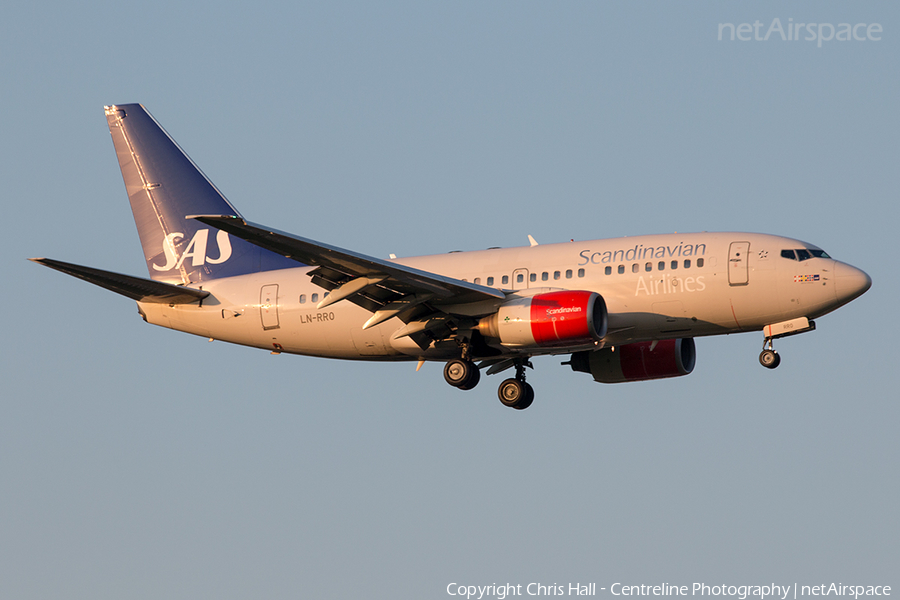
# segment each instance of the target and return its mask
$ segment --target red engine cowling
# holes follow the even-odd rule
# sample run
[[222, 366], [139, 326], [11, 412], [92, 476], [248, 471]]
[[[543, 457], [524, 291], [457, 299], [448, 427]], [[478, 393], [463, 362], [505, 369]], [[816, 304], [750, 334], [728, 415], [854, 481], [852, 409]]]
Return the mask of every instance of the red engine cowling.
[[612, 383], [657, 379], [682, 376], [692, 372], [696, 359], [695, 343], [692, 337], [654, 342], [640, 342], [593, 351], [587, 351], [574, 353], [570, 362], [571, 368], [576, 371], [590, 373], [597, 382]]
[[607, 333], [607, 312], [605, 302], [601, 296], [594, 292], [573, 290], [542, 293], [534, 296], [514, 299], [501, 306], [497, 313], [484, 318], [480, 321], [478, 329], [485, 337], [499, 339], [502, 345], [510, 347], [575, 347], [589, 345], [601, 340]]

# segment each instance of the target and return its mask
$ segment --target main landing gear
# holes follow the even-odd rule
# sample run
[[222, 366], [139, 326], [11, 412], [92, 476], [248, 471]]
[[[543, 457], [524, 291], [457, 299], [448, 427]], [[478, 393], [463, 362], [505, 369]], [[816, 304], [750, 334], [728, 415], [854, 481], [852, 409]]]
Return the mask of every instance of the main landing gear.
[[773, 338], [768, 337], [764, 339], [763, 349], [759, 356], [759, 361], [762, 366], [771, 369], [777, 368], [781, 362], [781, 357], [774, 349]]
[[469, 360], [455, 359], [447, 362], [444, 368], [444, 377], [446, 382], [453, 386], [463, 390], [469, 390], [474, 388], [480, 381], [480, 372], [476, 364]]
[[524, 371], [526, 365], [517, 362], [515, 366], [516, 370], [516, 377], [504, 380], [498, 388], [498, 396], [501, 402], [506, 406], [519, 410], [523, 410], [529, 407], [533, 403], [534, 397], [534, 390], [530, 384], [526, 383]]
[[[531, 405], [534, 399], [534, 390], [525, 380], [525, 361], [519, 362], [515, 362], [516, 376], [503, 381], [498, 388], [498, 396], [501, 402], [506, 406], [520, 410], [527, 408]], [[446, 363], [444, 369], [444, 377], [446, 382], [453, 386], [463, 390], [473, 389], [480, 382], [480, 372], [478, 366], [472, 361], [464, 359], [453, 359]]]

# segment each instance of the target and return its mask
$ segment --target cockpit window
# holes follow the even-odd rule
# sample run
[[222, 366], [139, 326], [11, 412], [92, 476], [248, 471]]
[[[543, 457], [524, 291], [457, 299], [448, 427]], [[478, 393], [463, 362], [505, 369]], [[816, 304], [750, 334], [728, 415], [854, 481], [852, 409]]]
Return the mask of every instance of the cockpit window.
[[822, 250], [818, 249], [810, 249], [803, 248], [794, 250], [790, 249], [781, 250], [781, 257], [793, 260], [805, 261], [814, 257], [819, 258], [831, 258], [828, 254]]

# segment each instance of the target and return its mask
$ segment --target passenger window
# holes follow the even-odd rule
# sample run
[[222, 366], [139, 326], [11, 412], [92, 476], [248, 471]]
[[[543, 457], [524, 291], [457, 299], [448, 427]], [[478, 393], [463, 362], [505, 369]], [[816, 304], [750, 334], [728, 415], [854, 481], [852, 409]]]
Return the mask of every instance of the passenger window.
[[521, 273], [517, 275], [517, 280], [516, 278], [517, 283], [523, 283], [524, 281], [524, 274], [521, 274]]
[[812, 258], [812, 257], [809, 251], [805, 249], [797, 249], [796, 251], [798, 258], [800, 261], [804, 261]]
[[475, 278], [474, 281], [475, 284], [479, 284], [481, 283], [481, 279], [479, 278]]
[[573, 275], [573, 273], [571, 269], [567, 270], [566, 271], [566, 277], [567, 279], [571, 279]]
[[639, 265], [636, 263], [635, 262], [632, 266], [632, 272], [634, 273], [638, 273], [639, 271]]
[[698, 268], [702, 268], [704, 265], [704, 259], [702, 258], [698, 258], [696, 262], [696, 264]]
[[493, 286], [494, 284], [494, 278], [495, 277], [491, 276], [487, 278], [487, 285], [489, 286]]
[[658, 264], [658, 270], [661, 270], [659, 271], [665, 270], [665, 263], [664, 261], [660, 261]]
[[691, 267], [691, 260], [687, 259], [685, 260], [684, 261], [684, 268], [687, 269]]
[[795, 255], [794, 250], [782, 250], [781, 253], [781, 257], [786, 258], [792, 260], [796, 260], [796, 256]]
[[318, 302], [318, 293], [313, 293], [311, 296], [311, 301], [314, 302]]
[[503, 275], [505, 276], [502, 276], [502, 283], [503, 285], [507, 285], [509, 281], [509, 277], [507, 275]]
[[305, 294], [301, 294], [299, 297], [299, 303], [303, 304], [306, 303], [307, 299]]
[[618, 272], [618, 274], [624, 274], [625, 272], [625, 266], [623, 265], [619, 265], [617, 270]]
[[612, 271], [612, 270], [611, 266], [606, 266], [605, 269], [605, 274], [607, 275], [611, 275]]
[[549, 277], [549, 273], [547, 272], [543, 272], [541, 276], [541, 280], [544, 281], [548, 281]]
[[561, 276], [561, 275], [560, 271], [555, 271], [553, 275], [554, 280], [559, 280]]
[[645, 265], [645, 271], [647, 272], [651, 272], [652, 270], [652, 263], [648, 262]]
[[580, 268], [578, 271], [578, 277], [581, 278], [585, 276], [585, 270], [584, 268]]
[[529, 278], [530, 280], [530, 282], [536, 282], [537, 278], [537, 276], [535, 273], [531, 273]]
[[670, 266], [672, 270], [676, 270], [678, 267], [678, 261], [676, 260], [672, 260]]

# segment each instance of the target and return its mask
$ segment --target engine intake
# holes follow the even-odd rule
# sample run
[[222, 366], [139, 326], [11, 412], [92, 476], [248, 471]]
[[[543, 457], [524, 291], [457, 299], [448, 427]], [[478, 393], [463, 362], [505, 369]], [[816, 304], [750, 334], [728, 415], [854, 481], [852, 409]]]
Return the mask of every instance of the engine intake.
[[696, 352], [693, 337], [655, 342], [640, 342], [593, 351], [574, 352], [569, 363], [574, 371], [590, 373], [596, 381], [604, 383], [615, 383], [676, 377], [690, 374], [695, 366]]
[[508, 347], [575, 347], [589, 345], [602, 340], [607, 330], [607, 311], [605, 302], [601, 296], [593, 291], [566, 290], [538, 294], [531, 297], [517, 298], [502, 305], [497, 313], [481, 319], [477, 328], [484, 337], [499, 339], [501, 344]]

